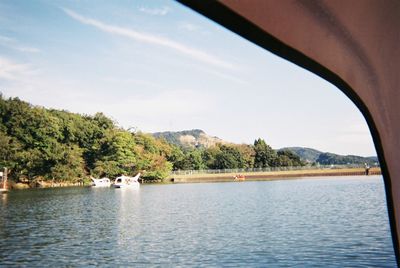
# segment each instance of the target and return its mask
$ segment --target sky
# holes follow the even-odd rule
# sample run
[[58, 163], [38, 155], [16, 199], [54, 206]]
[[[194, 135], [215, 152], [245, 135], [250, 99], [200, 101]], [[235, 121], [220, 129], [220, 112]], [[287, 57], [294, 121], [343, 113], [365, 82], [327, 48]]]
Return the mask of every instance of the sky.
[[275, 149], [292, 146], [308, 147], [327, 152], [368, 156], [376, 155], [370, 132], [363, 116], [352, 102], [337, 88], [316, 75], [274, 55], [176, 2], [170, 1], [106, 1], [14, 0], [8, 1], [0, 0], [0, 92], [6, 97], [17, 97], [32, 104], [84, 114], [102, 112], [114, 120], [123, 128], [135, 128], [144, 132], [175, 131], [194, 129], [202, 129], [208, 134], [234, 143], [253, 143], [256, 138], [262, 138]]

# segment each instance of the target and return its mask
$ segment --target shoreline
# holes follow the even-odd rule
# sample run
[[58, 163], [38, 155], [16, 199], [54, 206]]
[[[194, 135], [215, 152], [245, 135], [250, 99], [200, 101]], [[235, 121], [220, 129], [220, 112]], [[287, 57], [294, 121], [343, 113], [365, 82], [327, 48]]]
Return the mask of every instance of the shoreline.
[[54, 188], [75, 187], [83, 187], [88, 186], [81, 182], [62, 182], [42, 181], [38, 181], [36, 182], [32, 182], [28, 183], [24, 182], [10, 182], [6, 183], [8, 184], [7, 190], [15, 190], [36, 189]]
[[[256, 172], [245, 172], [239, 173], [245, 177], [245, 179], [237, 180], [237, 182], [250, 181], [266, 181], [289, 180], [306, 178], [319, 177], [342, 176], [340, 177], [353, 176], [367, 176], [364, 168], [349, 168], [347, 169], [318, 169], [302, 170], [280, 171]], [[217, 174], [190, 174], [169, 176], [162, 182], [148, 182], [142, 184], [158, 184], [201, 183], [224, 182], [235, 182], [234, 177], [240, 174], [236, 173], [219, 173]], [[46, 182], [34, 183], [34, 185], [26, 183], [13, 183], [9, 183], [9, 190], [19, 190], [30, 189], [51, 188], [76, 187], [88, 187], [90, 186], [80, 182]], [[368, 175], [381, 175], [381, 171], [380, 168], [371, 168]]]
[[[371, 168], [368, 175], [366, 175], [366, 172], [364, 168], [350, 168], [348, 169], [319, 169], [284, 171], [258, 172], [242, 172], [240, 175], [244, 175], [245, 179], [239, 181], [269, 181], [293, 179], [297, 179], [314, 177], [347, 176], [359, 176], [381, 175], [381, 171], [380, 168]], [[213, 182], [233, 182], [235, 176], [239, 175], [239, 174], [235, 173], [227, 173], [225, 174], [199, 174], [179, 175], [171, 176], [165, 180], [169, 182], [174, 183], [190, 183]]]

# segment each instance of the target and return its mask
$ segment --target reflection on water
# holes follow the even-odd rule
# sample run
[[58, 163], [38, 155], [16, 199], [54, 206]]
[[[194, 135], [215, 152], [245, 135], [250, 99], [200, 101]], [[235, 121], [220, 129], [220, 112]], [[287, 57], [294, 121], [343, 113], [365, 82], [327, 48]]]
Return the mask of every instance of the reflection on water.
[[1, 193], [2, 204], [5, 205], [7, 204], [8, 196], [8, 194], [7, 193], [3, 193], [2, 195]]
[[384, 197], [384, 191], [381, 177], [338, 178], [263, 182], [161, 185], [142, 185], [140, 189], [86, 188], [42, 189], [11, 192], [2, 198], [0, 209], [0, 259], [2, 265], [31, 266], [193, 266], [259, 266], [289, 267], [294, 266], [367, 267], [396, 267], [392, 246]]
[[139, 225], [138, 216], [138, 211], [141, 207], [140, 200], [140, 188], [135, 188], [129, 189], [116, 189], [116, 196], [118, 204], [117, 209], [118, 213], [116, 228], [118, 230], [117, 239], [116, 251], [123, 253], [125, 258], [129, 259], [129, 256], [134, 257], [136, 252], [130, 252], [130, 244], [135, 242], [139, 236], [138, 229]]

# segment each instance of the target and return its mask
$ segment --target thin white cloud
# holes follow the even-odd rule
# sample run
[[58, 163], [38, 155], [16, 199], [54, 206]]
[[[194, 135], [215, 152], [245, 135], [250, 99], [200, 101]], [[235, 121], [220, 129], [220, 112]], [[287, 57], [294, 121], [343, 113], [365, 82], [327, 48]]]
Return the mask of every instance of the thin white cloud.
[[131, 29], [107, 24], [100, 21], [83, 16], [71, 10], [64, 8], [65, 13], [74, 19], [84, 24], [93, 26], [102, 31], [113, 34], [126, 37], [132, 39], [136, 41], [147, 43], [171, 49], [177, 52], [192, 58], [193, 59], [201, 62], [228, 69], [234, 69], [237, 67], [231, 63], [221, 59], [211, 54], [201, 50], [197, 49], [167, 38], [154, 35], [148, 33], [140, 32]]
[[20, 44], [16, 39], [5, 36], [0, 35], [0, 45], [5, 46], [9, 48], [23, 52], [30, 53], [38, 53], [42, 51], [38, 48], [26, 46]]
[[13, 80], [19, 79], [20, 77], [25, 75], [34, 73], [34, 71], [29, 64], [19, 63], [18, 63], [6, 58], [0, 57], [0, 79]]
[[143, 7], [139, 8], [139, 11], [150, 15], [159, 16], [164, 16], [168, 14], [171, 10], [169, 7], [165, 6], [161, 8], [149, 8]]
[[5, 36], [0, 35], [0, 42], [3, 43], [7, 43], [14, 42], [15, 40], [15, 39]]
[[221, 72], [210, 70], [203, 68], [200, 69], [203, 71], [203, 72], [211, 74], [222, 79], [231, 81], [232, 82], [241, 84], [245, 85], [250, 83], [249, 82], [234, 76], [229, 75]]
[[165, 90], [166, 88], [162, 84], [148, 81], [140, 79], [116, 77], [106, 77], [102, 79], [106, 82], [107, 82], [120, 85], [130, 86], [134, 85], [141, 86], [148, 88], [161, 89]]
[[15, 47], [15, 49], [22, 52], [33, 53], [37, 53], [41, 52], [41, 50], [37, 48], [32, 47], [18, 46], [20, 47]]
[[200, 29], [200, 27], [196, 25], [189, 23], [181, 23], [179, 26], [179, 28], [192, 32], [192, 31], [196, 31]]
[[[150, 117], [165, 115], [167, 110], [169, 116], [175, 116], [179, 115], [183, 116], [187, 116], [205, 112], [212, 106], [211, 102], [206, 102], [209, 100], [206, 96], [195, 91], [186, 89], [182, 90], [171, 90], [159, 93], [160, 94], [153, 94], [146, 96], [134, 96], [121, 101], [109, 104], [113, 112], [120, 114], [127, 114], [132, 117], [137, 116], [144, 116], [151, 115]], [[207, 103], [207, 105], [203, 105], [203, 103]]]

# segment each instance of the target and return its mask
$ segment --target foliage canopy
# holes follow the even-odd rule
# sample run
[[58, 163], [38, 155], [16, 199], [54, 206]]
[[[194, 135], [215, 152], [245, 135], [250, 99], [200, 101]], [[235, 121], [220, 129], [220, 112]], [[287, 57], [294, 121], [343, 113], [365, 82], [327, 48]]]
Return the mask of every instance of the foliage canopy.
[[24, 179], [30, 181], [39, 180], [68, 181], [73, 182], [89, 176], [101, 177], [106, 176], [112, 178], [121, 175], [133, 175], [141, 171], [143, 179], [152, 180], [161, 180], [167, 177], [172, 170], [225, 169], [299, 165], [305, 165], [296, 155], [288, 151], [276, 152], [263, 139], [257, 139], [253, 145], [241, 144], [217, 144], [211, 147], [185, 148], [166, 141], [164, 137], [157, 138], [151, 135], [140, 132], [133, 133], [119, 127], [110, 119], [100, 112], [92, 116], [34, 106], [17, 98], [4, 99], [0, 94], [0, 167], [8, 167], [14, 180]]

